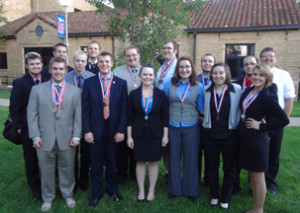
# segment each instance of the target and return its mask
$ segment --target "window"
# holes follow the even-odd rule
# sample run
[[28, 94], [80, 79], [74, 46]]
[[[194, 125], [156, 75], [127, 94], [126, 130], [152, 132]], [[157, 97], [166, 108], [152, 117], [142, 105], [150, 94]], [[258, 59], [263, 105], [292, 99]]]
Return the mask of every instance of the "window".
[[243, 60], [245, 56], [250, 55], [254, 55], [254, 50], [255, 44], [226, 44], [225, 61], [229, 66], [231, 71], [232, 77], [234, 79], [238, 79], [242, 76], [243, 76], [244, 71], [243, 68]]
[[7, 62], [7, 53], [5, 53], [1, 52], [0, 55], [0, 69], [8, 69]]

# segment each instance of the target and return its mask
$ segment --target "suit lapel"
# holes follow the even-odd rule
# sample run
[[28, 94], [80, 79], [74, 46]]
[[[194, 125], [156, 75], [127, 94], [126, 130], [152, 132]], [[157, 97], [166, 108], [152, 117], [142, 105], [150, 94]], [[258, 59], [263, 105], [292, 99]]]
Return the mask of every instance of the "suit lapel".
[[53, 109], [54, 107], [54, 105], [51, 93], [51, 80], [47, 81], [46, 83], [42, 84], [44, 86], [44, 90], [45, 90], [46, 97], [49, 101], [51, 103], [50, 107], [51, 105]]
[[102, 91], [100, 83], [99, 75], [95, 75], [98, 76], [94, 78], [94, 88], [96, 88], [96, 94], [98, 97], [99, 102], [102, 107], [103, 105]]

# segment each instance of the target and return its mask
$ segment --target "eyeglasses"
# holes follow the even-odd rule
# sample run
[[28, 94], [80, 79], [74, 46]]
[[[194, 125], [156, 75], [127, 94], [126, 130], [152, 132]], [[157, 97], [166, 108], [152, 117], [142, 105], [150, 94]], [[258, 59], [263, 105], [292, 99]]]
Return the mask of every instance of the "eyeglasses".
[[270, 57], [271, 58], [275, 57], [275, 54], [266, 54], [261, 56], [263, 57], [261, 58], [266, 58]]
[[250, 66], [255, 66], [257, 64], [253, 62], [249, 62], [251, 63], [244, 63], [244, 65], [245, 67]]
[[35, 52], [28, 52], [25, 56], [25, 58], [27, 58], [33, 55], [36, 56], [41, 57], [41, 55], [39, 53]]
[[179, 66], [179, 69], [185, 69], [183, 68], [189, 69], [192, 67], [190, 66]]

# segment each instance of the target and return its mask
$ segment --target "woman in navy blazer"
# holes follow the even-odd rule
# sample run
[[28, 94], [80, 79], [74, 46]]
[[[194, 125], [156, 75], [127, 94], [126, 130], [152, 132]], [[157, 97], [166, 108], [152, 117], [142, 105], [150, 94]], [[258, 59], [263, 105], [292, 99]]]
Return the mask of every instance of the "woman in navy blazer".
[[146, 170], [146, 162], [149, 162], [149, 189], [146, 201], [149, 202], [154, 199], [154, 195], [155, 187], [158, 175], [158, 162], [161, 158], [161, 147], [167, 145], [168, 141], [168, 122], [169, 118], [168, 103], [166, 96], [163, 91], [153, 87], [153, 82], [155, 78], [155, 71], [151, 65], [146, 65], [140, 70], [141, 86], [137, 89], [132, 91], [129, 96], [128, 105], [127, 137], [128, 135], [127, 144], [129, 148], [133, 149], [134, 158], [137, 162], [136, 169], [136, 174], [139, 190], [137, 201], [141, 202], [145, 201], [144, 183]]

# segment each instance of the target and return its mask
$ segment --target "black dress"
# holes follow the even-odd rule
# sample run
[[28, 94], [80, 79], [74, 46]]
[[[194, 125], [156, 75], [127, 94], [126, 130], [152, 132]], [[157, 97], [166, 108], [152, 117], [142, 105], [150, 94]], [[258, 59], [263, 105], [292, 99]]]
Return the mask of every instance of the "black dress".
[[164, 92], [154, 87], [153, 95], [153, 99], [152, 108], [149, 114], [147, 119], [145, 119], [145, 114], [142, 105], [142, 99], [141, 86], [137, 89], [132, 91], [129, 96], [128, 103], [128, 118], [127, 125], [132, 127], [132, 135], [134, 142], [134, 148], [133, 153], [135, 161], [140, 161], [144, 162], [148, 161], [152, 162], [159, 161], [161, 158], [162, 141], [163, 131], [163, 127], [168, 127], [169, 117], [169, 111], [168, 102], [166, 96]]
[[[252, 118], [258, 121], [260, 121], [268, 116], [268, 117], [272, 117], [275, 119], [271, 119], [266, 123], [260, 123], [260, 130], [251, 129], [247, 129], [244, 122], [241, 120], [237, 128], [240, 139], [239, 161], [241, 168], [245, 169], [249, 171], [259, 172], [263, 172], [267, 170], [268, 166], [269, 152], [269, 146], [268, 131], [269, 131], [275, 128], [282, 127], [288, 124], [289, 120], [285, 113], [281, 108], [278, 103], [277, 95], [269, 88], [264, 88], [259, 94], [246, 111], [246, 118]], [[253, 89], [253, 87], [247, 89], [242, 95], [240, 102], [241, 113], [243, 111], [243, 102], [247, 96]]]

